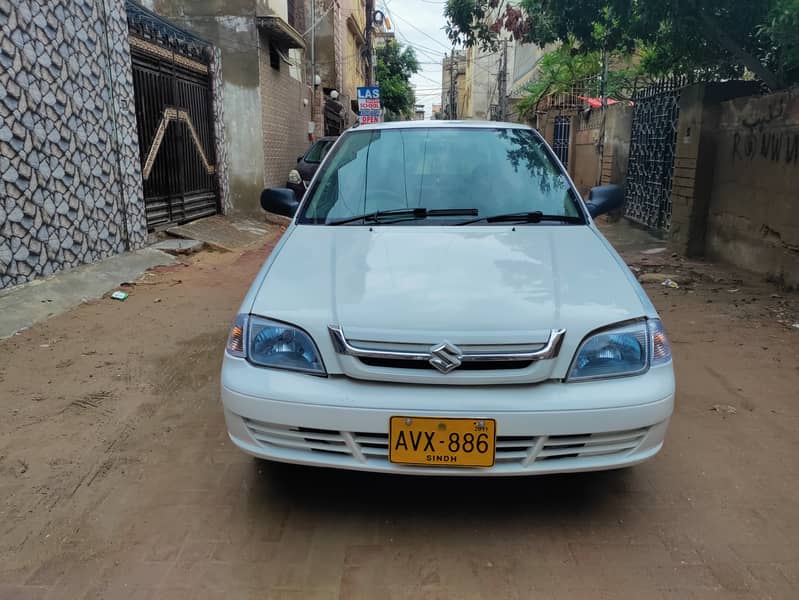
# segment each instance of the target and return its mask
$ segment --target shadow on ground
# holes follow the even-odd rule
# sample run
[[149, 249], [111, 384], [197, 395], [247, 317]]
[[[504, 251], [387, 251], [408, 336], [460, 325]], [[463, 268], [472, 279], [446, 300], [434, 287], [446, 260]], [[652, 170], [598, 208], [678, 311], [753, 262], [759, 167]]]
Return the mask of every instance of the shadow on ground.
[[253, 459], [253, 500], [278, 500], [288, 503], [294, 509], [328, 515], [332, 518], [342, 511], [356, 510], [365, 517], [389, 512], [395, 516], [423, 514], [433, 519], [444, 519], [450, 522], [460, 514], [472, 518], [481, 516], [494, 521], [503, 514], [505, 520], [512, 521], [521, 516], [560, 517], [577, 512], [603, 511], [608, 508], [615, 494], [627, 488], [630, 480], [636, 477], [634, 469], [568, 474], [521, 477], [456, 477], [392, 475], [299, 466]]

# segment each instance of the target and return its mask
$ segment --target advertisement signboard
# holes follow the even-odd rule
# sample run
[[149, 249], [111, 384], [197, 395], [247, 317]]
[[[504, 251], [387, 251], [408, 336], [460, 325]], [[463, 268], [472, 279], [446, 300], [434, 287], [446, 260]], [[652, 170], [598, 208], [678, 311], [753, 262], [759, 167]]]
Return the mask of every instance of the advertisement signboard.
[[379, 86], [371, 86], [367, 87], [357, 87], [357, 94], [359, 113], [359, 120], [361, 124], [378, 123], [382, 121], [382, 113], [380, 99], [380, 90]]

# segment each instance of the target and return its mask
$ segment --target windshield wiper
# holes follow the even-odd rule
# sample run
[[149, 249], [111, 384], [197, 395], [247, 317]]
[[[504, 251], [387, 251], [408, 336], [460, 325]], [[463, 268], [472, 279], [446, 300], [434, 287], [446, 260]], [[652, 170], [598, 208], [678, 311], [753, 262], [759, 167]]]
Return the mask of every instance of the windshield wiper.
[[406, 220], [424, 219], [431, 216], [477, 216], [479, 211], [475, 208], [428, 209], [420, 206], [416, 208], [409, 208], [377, 211], [361, 215], [350, 217], [329, 222], [327, 225], [338, 225], [350, 223], [358, 221], [371, 222], [380, 222], [383, 217], [401, 217]]
[[586, 223], [583, 218], [575, 216], [549, 214], [545, 214], [540, 211], [534, 211], [532, 212], [520, 212], [494, 215], [465, 221], [456, 224], [459, 225], [466, 225], [483, 221], [488, 223], [503, 222], [526, 223], [539, 223], [543, 221], [549, 221], [580, 224]]

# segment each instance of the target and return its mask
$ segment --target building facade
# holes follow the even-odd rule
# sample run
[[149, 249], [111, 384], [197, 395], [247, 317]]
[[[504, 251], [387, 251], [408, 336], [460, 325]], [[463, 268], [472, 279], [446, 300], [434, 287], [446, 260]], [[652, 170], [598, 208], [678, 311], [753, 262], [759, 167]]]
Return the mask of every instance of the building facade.
[[305, 63], [308, 43], [303, 35], [309, 16], [309, 2], [298, 0], [239, 0], [232, 2], [217, 0], [198, 2], [191, 0], [141, 0], [145, 6], [179, 26], [207, 40], [221, 50], [221, 75], [230, 195], [230, 208], [236, 213], [260, 215], [259, 196], [264, 187], [282, 185], [292, 165], [290, 158], [302, 153], [309, 143], [309, 124], [312, 120], [312, 89]]
[[442, 118], [446, 120], [453, 120], [462, 118], [464, 104], [466, 103], [467, 89], [467, 59], [466, 52], [460, 51], [454, 51], [449, 55], [445, 55], [442, 60], [442, 94], [441, 98], [442, 110]]
[[323, 132], [328, 128], [325, 122], [324, 106], [331, 98], [331, 94], [334, 90], [339, 96], [333, 100], [343, 105], [340, 128], [345, 128], [357, 123], [357, 87], [365, 85], [366, 77], [365, 33], [365, 0], [313, 0], [315, 4], [316, 24], [309, 32], [307, 36], [313, 36], [315, 44], [315, 72], [319, 79], [315, 100], [316, 130]]
[[[133, 100], [133, 92], [124, 4], [119, 0], [98, 7], [95, 3], [63, 0], [43, 10], [41, 4], [30, 2], [0, 3], [0, 199], [0, 289], [144, 245], [146, 235], [141, 199], [141, 188]], [[107, 46], [104, 34], [113, 33], [122, 43]], [[109, 31], [95, 29], [95, 25], [107, 21]]]

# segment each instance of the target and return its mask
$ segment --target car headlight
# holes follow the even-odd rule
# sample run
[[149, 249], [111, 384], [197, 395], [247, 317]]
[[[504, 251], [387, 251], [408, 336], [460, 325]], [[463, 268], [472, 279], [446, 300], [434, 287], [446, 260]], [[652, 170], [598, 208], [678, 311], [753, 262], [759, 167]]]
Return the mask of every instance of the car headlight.
[[253, 364], [260, 366], [305, 372], [320, 375], [326, 374], [319, 352], [310, 336], [303, 331], [290, 325], [254, 316], [238, 315], [231, 329], [226, 349], [229, 354], [249, 360]]
[[573, 361], [568, 377], [569, 381], [626, 376], [641, 374], [651, 366], [668, 363], [671, 359], [671, 349], [660, 319], [649, 319], [601, 331], [585, 339], [580, 346]]
[[302, 179], [299, 173], [296, 169], [292, 169], [288, 175], [288, 183], [294, 185], [298, 185], [302, 183]]

